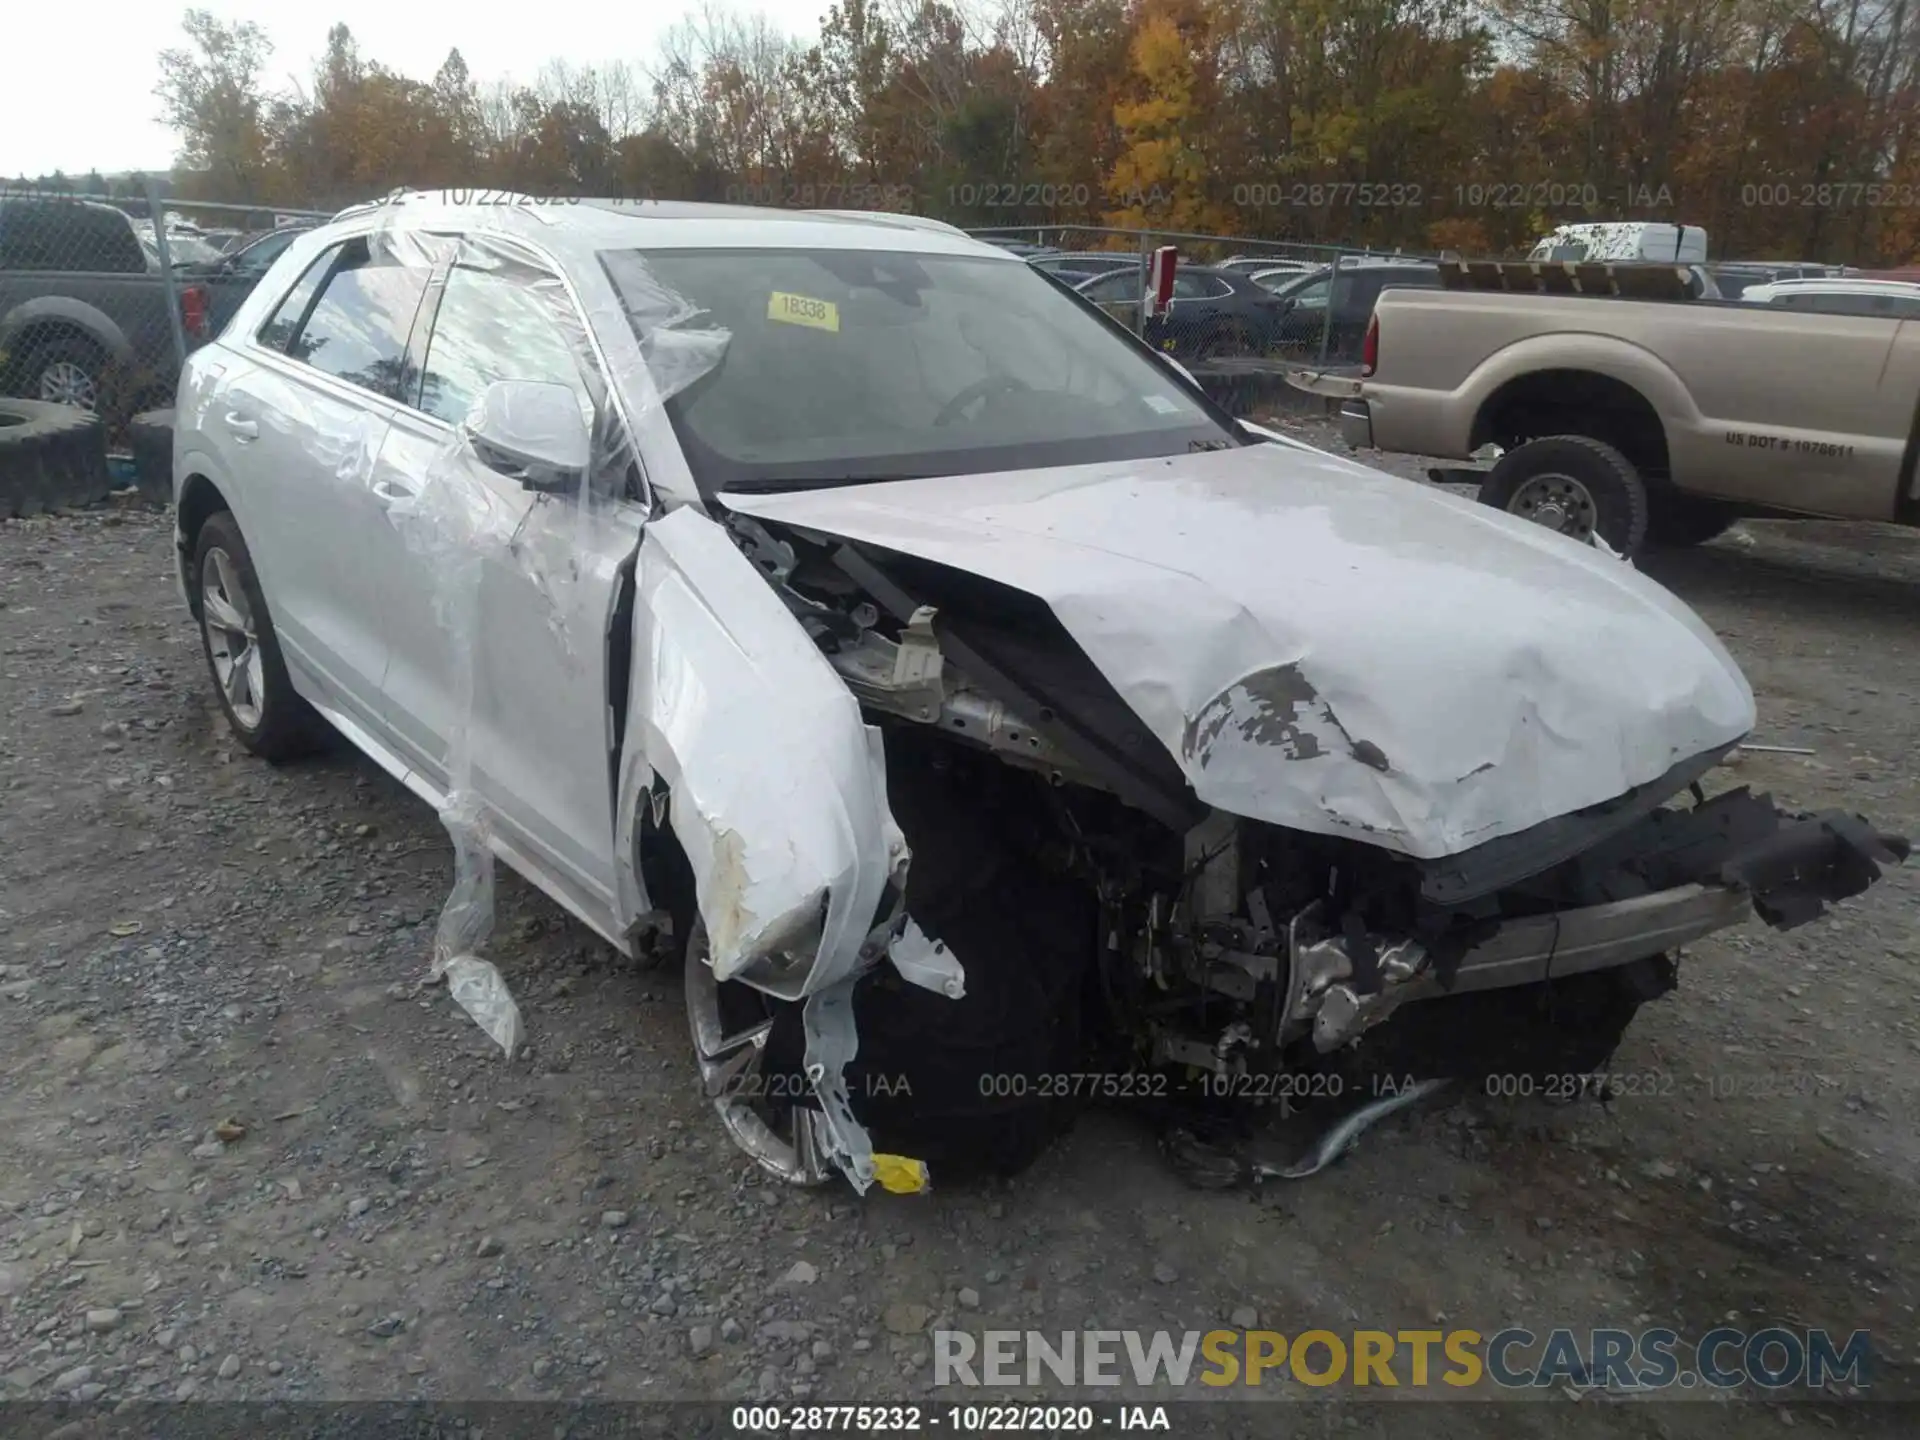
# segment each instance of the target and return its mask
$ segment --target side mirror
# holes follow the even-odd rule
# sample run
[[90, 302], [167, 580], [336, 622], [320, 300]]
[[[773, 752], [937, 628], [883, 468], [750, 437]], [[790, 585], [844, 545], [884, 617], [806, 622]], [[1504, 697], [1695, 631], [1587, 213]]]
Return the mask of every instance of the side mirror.
[[589, 426], [578, 395], [571, 387], [554, 382], [503, 380], [491, 382], [461, 425], [461, 434], [483, 464], [539, 493], [564, 493], [577, 489], [584, 478], [589, 462], [591, 440]]

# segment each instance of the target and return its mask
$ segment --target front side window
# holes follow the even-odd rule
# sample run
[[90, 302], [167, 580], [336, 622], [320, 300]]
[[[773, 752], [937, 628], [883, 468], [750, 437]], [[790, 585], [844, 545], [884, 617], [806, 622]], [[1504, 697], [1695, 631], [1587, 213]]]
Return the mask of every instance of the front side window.
[[625, 303], [643, 347], [660, 352], [660, 340], [645, 328], [665, 290], [689, 310], [675, 328], [728, 332], [714, 365], [668, 401], [667, 413], [697, 478], [709, 488], [851, 483], [1170, 455], [1238, 442], [1168, 369], [1111, 332], [1097, 316], [1026, 266], [982, 257], [900, 252], [767, 250], [606, 251], [602, 263]]
[[564, 298], [553, 278], [459, 265], [449, 273], [428, 346], [419, 409], [451, 424], [459, 424], [490, 383], [497, 380], [561, 382], [585, 396], [573, 349], [556, 320], [553, 306]]
[[321, 371], [391, 399], [412, 399], [418, 380], [407, 359], [409, 335], [425, 284], [420, 267], [370, 259], [364, 239], [348, 242], [300, 330], [287, 345], [287, 353]]

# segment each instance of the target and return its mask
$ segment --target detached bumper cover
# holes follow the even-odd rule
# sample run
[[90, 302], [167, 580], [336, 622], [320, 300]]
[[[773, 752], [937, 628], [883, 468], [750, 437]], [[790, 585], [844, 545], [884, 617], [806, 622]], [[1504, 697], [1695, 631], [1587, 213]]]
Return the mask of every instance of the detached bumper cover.
[[1862, 893], [1881, 877], [1881, 867], [1906, 861], [1912, 849], [1908, 839], [1874, 830], [1862, 817], [1833, 811], [1796, 819], [1761, 838], [1751, 840], [1721, 863], [1718, 876], [1724, 884], [1746, 889], [1760, 918], [1779, 929], [1793, 928], [1818, 917], [1827, 905]]
[[1509, 920], [1450, 964], [1410, 984], [1405, 999], [1517, 985], [1633, 963], [1738, 924], [1753, 912], [1773, 928], [1791, 929], [1820, 917], [1828, 905], [1860, 895], [1881, 877], [1883, 867], [1907, 860], [1912, 847], [1906, 838], [1879, 832], [1861, 817], [1837, 811], [1813, 815], [1782, 814], [1771, 801], [1742, 787], [1687, 810], [1661, 810], [1572, 863], [1586, 874], [1578, 890], [1591, 902], [1524, 919]]
[[1839, 811], [1810, 814], [1783, 813], [1769, 796], [1740, 787], [1685, 809], [1660, 809], [1571, 862], [1583, 875], [1582, 889], [1590, 899], [1624, 898], [1627, 891], [1660, 891], [1690, 884], [1715, 886], [1745, 895], [1761, 918], [1776, 929], [1794, 928], [1818, 917], [1827, 905], [1861, 894], [1879, 879], [1883, 868], [1907, 860], [1912, 848], [1907, 838], [1878, 831], [1862, 817]]

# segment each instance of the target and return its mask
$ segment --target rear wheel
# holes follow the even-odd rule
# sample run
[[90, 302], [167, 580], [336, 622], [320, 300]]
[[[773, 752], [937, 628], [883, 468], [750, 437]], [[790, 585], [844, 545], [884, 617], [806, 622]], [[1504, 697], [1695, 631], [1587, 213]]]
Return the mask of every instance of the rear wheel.
[[1645, 487], [1632, 463], [1615, 447], [1587, 436], [1561, 435], [1528, 441], [1506, 452], [1493, 467], [1479, 492], [1479, 501], [1589, 544], [1597, 536], [1619, 555], [1629, 557], [1641, 550], [1648, 531], [1648, 500]]
[[320, 720], [292, 686], [250, 554], [231, 512], [221, 511], [206, 520], [198, 536], [192, 573], [204, 650], [220, 704], [236, 737], [250, 752], [273, 761], [293, 758], [317, 748]]

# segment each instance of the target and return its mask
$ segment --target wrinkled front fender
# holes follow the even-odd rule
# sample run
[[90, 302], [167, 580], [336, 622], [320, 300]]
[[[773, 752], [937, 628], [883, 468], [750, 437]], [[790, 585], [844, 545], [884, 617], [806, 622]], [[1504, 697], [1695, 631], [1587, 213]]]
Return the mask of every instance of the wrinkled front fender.
[[[667, 819], [691, 866], [717, 979], [739, 979], [789, 1001], [812, 995], [853, 973], [891, 882], [903, 882], [908, 850], [887, 804], [881, 736], [863, 721], [857, 701], [777, 595], [715, 522], [690, 506], [647, 525], [637, 560], [634, 653], [620, 783], [620, 852], [632, 865], [633, 841], [659, 776], [668, 789]], [[634, 874], [630, 923], [646, 911], [644, 890]]]

